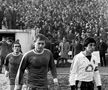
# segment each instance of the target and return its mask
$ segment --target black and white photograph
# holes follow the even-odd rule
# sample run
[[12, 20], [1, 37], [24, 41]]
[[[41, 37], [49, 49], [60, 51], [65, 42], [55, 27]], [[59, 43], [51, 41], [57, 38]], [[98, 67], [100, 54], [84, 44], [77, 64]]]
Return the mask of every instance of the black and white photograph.
[[108, 90], [108, 0], [0, 0], [0, 90]]

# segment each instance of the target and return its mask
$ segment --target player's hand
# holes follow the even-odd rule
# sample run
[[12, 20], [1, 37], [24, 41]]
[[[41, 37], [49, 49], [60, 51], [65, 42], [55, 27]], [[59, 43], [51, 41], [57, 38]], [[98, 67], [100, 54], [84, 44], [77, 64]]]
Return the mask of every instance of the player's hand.
[[9, 76], [9, 72], [7, 71], [5, 71], [5, 77], [8, 77]]
[[27, 88], [28, 88], [26, 84], [25, 84], [22, 86], [23, 90], [27, 90]]
[[57, 86], [59, 85], [58, 80], [59, 79], [55, 78], [53, 79], [54, 85], [58, 85]]
[[28, 74], [28, 70], [25, 70], [25, 73]]
[[14, 90], [21, 90], [21, 87], [23, 86], [19, 85], [15, 85], [15, 86]]

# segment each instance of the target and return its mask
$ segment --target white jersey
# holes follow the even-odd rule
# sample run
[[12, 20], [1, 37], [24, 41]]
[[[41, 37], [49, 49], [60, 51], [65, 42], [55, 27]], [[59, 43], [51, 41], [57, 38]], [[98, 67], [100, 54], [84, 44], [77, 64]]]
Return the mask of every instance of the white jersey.
[[101, 80], [99, 72], [97, 67], [98, 65], [95, 60], [96, 59], [94, 55], [93, 57], [92, 55], [91, 60], [87, 60], [89, 59], [85, 56], [84, 56], [82, 52], [81, 52], [75, 56], [73, 60], [73, 62], [70, 69], [69, 81], [70, 85], [75, 85], [76, 80], [81, 81], [89, 82], [95, 80], [97, 86], [100, 86], [101, 84]]

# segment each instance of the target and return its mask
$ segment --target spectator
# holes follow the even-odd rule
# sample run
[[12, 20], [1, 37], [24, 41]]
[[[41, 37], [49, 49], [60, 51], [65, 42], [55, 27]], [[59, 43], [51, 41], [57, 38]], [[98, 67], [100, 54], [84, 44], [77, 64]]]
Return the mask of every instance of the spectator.
[[58, 43], [55, 43], [53, 46], [53, 55], [55, 60], [57, 61], [56, 66], [59, 66], [59, 61], [60, 57], [59, 54], [60, 50], [59, 52], [59, 47]]
[[5, 22], [6, 20], [6, 26], [8, 29], [12, 29], [12, 17], [11, 12], [12, 12], [10, 7], [7, 7], [4, 12], [4, 17], [6, 18]]
[[70, 30], [68, 35], [67, 36], [68, 41], [71, 42], [72, 38], [73, 40], [75, 36], [74, 35], [72, 32], [72, 30]]
[[11, 8], [11, 14], [12, 18], [11, 23], [11, 29], [16, 29], [16, 24], [17, 12], [16, 8], [12, 7]]
[[[64, 61], [64, 59], [66, 64], [67, 62], [68, 57], [69, 59], [68, 53], [70, 49], [70, 47], [69, 42], [66, 41], [66, 37], [63, 37], [62, 43], [61, 41], [59, 45], [60, 51], [60, 58]], [[63, 63], [64, 63], [65, 62], [63, 62]]]
[[48, 37], [46, 43], [45, 48], [51, 50], [52, 52], [52, 43], [51, 38], [49, 41]]
[[75, 40], [73, 39], [70, 44], [70, 51], [72, 51], [71, 59], [72, 58], [74, 57], [74, 50], [75, 44]]
[[2, 29], [2, 24], [4, 16], [4, 12], [0, 6], [0, 29]]
[[98, 47], [100, 54], [100, 58], [101, 66], [106, 66], [106, 63], [105, 54], [107, 50], [107, 44], [102, 40], [104, 39], [100, 39], [100, 44], [99, 42]]
[[0, 63], [1, 61], [0, 66], [0, 73], [2, 73], [2, 69], [4, 62], [4, 60], [6, 56], [8, 53], [8, 45], [6, 41], [6, 37], [2, 37], [2, 41], [0, 41], [0, 61], [1, 59]]
[[6, 41], [8, 45], [8, 53], [10, 53], [14, 50], [12, 50], [12, 46], [13, 42], [12, 39], [8, 38]]
[[82, 44], [80, 43], [81, 41], [77, 39], [75, 40], [74, 49], [74, 56], [79, 53], [83, 50]]

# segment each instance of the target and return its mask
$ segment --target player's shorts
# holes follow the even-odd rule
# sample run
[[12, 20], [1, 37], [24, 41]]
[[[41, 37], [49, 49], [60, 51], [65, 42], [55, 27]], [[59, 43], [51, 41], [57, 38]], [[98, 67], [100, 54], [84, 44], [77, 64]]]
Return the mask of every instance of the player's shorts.
[[81, 81], [76, 81], [76, 90], [94, 90], [94, 85], [93, 81], [89, 82]]

